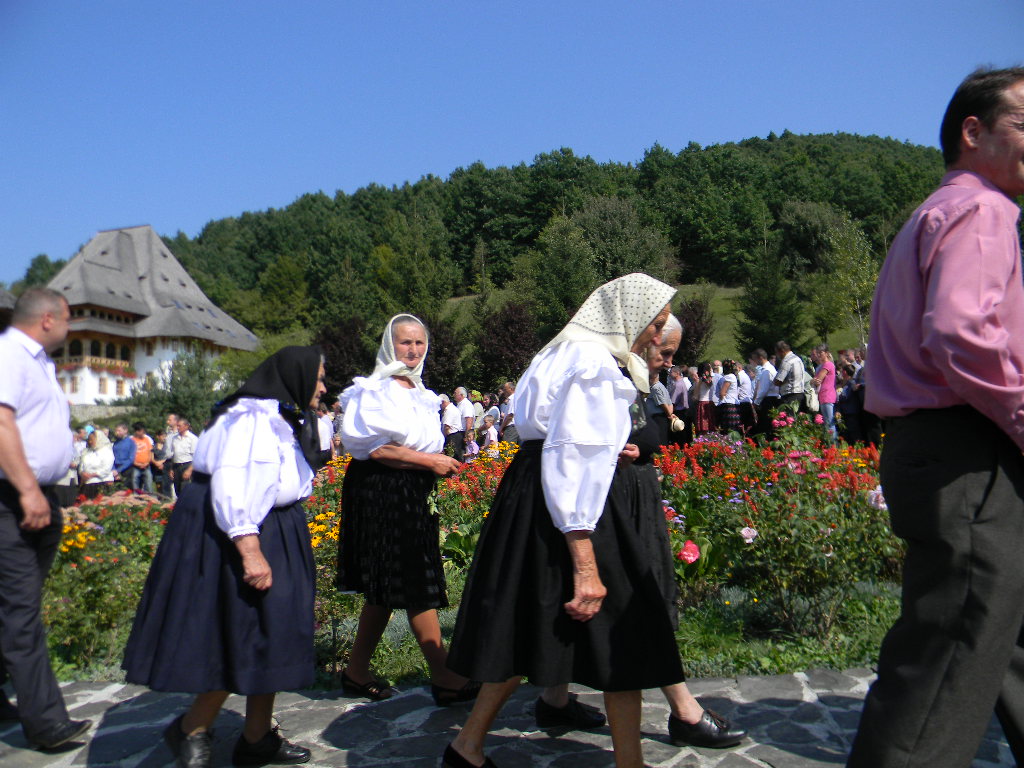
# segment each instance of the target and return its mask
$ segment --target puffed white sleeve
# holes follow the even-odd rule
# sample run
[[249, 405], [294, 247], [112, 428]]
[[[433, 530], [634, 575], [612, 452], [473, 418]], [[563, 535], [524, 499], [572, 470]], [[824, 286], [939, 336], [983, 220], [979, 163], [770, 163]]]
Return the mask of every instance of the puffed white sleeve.
[[224, 422], [220, 429], [212, 430], [209, 438], [214, 442], [203, 452], [210, 462], [208, 469], [211, 479], [211, 499], [216, 523], [230, 538], [259, 533], [259, 526], [275, 504], [280, 480], [281, 456], [281, 439], [272, 422], [278, 416], [262, 409], [226, 413], [221, 418]]
[[342, 393], [343, 417], [341, 436], [346, 450], [356, 459], [365, 460], [378, 448], [393, 443], [403, 446], [408, 436], [408, 410], [397, 408], [388, 391], [390, 380], [356, 377], [352, 385]]
[[563, 381], [553, 401], [542, 453], [542, 488], [554, 525], [563, 533], [580, 530], [593, 531], [603, 511], [619, 455], [625, 445], [630, 429], [629, 407], [636, 397], [636, 391], [610, 359], [606, 365], [596, 361], [581, 361]]

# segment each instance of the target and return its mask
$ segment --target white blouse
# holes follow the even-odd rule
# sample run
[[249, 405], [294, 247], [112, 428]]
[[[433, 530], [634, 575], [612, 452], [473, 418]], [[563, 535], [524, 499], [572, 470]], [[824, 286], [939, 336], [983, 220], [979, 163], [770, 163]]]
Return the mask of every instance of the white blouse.
[[439, 411], [441, 402], [439, 396], [432, 391], [407, 388], [391, 377], [384, 379], [356, 377], [353, 384], [342, 392], [341, 401], [344, 414], [341, 434], [344, 447], [357, 460], [367, 460], [374, 451], [385, 445], [394, 444], [427, 453], [440, 453], [444, 446]]
[[273, 507], [291, 504], [311, 494], [314, 475], [302, 454], [289, 423], [279, 414], [277, 400], [242, 398], [237, 401], [199, 437], [193, 461], [193, 470], [210, 475], [212, 505], [216, 523], [230, 538], [259, 533], [259, 526]]
[[111, 445], [107, 445], [102, 448], [94, 450], [88, 449], [82, 453], [77, 470], [94, 475], [86, 480], [85, 484], [114, 482], [113, 468], [115, 459]]
[[721, 403], [726, 404], [738, 404], [738, 389], [737, 378], [735, 374], [730, 373], [724, 375], [722, 380], [729, 383], [728, 391], [723, 395], [720, 394]]
[[620, 452], [626, 443], [631, 427], [628, 409], [635, 400], [637, 391], [610, 353], [598, 343], [578, 341], [564, 343], [542, 351], [535, 357], [517, 385], [514, 408], [517, 428], [522, 441], [543, 439], [542, 467], [542, 486], [547, 506], [556, 527], [564, 533], [577, 530], [594, 530], [602, 513]]

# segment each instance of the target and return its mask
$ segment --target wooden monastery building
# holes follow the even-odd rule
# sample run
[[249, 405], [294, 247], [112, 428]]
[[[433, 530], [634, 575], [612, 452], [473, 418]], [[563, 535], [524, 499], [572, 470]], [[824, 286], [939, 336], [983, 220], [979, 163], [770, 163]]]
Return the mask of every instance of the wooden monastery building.
[[58, 379], [72, 406], [100, 404], [129, 395], [132, 384], [140, 379], [162, 376], [179, 353], [190, 350], [203, 354], [217, 355], [228, 349], [254, 350], [259, 342], [252, 333], [212, 303], [149, 225], [98, 232], [47, 285], [65, 295], [71, 308], [70, 331], [64, 346], [53, 353]]

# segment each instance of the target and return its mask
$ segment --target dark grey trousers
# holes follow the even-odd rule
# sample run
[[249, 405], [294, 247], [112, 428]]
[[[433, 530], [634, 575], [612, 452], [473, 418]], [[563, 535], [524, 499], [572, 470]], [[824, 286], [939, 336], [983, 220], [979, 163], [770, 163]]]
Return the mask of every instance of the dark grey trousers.
[[881, 480], [894, 532], [908, 543], [903, 576], [902, 613], [882, 642], [877, 679], [867, 696], [848, 764], [851, 768], [966, 768], [970, 766], [994, 710], [998, 715], [1018, 764], [1024, 765], [1024, 653], [1020, 635], [1024, 620], [1024, 462], [1019, 448], [993, 423], [966, 405], [947, 409], [917, 411], [906, 417], [888, 420], [881, 458]]
[[30, 532], [18, 528], [22, 515], [18, 495], [9, 483], [0, 480], [0, 658], [0, 683], [9, 677], [15, 690], [22, 726], [29, 741], [45, 730], [68, 720], [68, 715], [61, 692], [50, 665], [46, 639], [41, 618], [42, 586], [51, 566], [62, 535], [63, 520], [52, 489], [46, 492], [52, 509], [51, 525], [40, 531]]

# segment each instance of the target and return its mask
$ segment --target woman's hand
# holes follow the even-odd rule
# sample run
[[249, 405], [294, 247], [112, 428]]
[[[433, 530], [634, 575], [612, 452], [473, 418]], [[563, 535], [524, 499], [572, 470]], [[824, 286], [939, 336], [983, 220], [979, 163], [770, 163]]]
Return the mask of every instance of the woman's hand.
[[637, 445], [633, 444], [627, 443], [619, 455], [617, 461], [618, 466], [621, 467], [627, 466], [639, 458], [640, 453]]
[[444, 454], [433, 454], [433, 463], [430, 470], [440, 477], [449, 477], [457, 473], [461, 465], [458, 461], [451, 457]]
[[260, 548], [258, 534], [250, 534], [233, 539], [242, 559], [243, 573], [243, 582], [257, 590], [266, 591], [272, 586], [272, 571]]
[[587, 621], [594, 617], [599, 611], [607, 591], [600, 579], [589, 531], [571, 531], [565, 534], [573, 565], [574, 593], [573, 599], [563, 606], [570, 618], [579, 621]]

